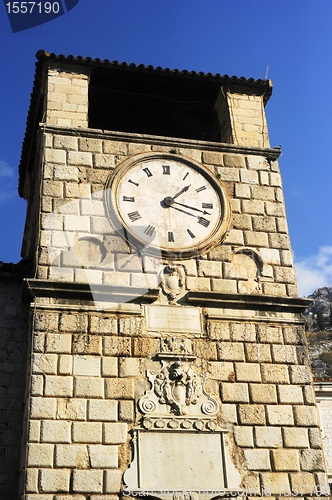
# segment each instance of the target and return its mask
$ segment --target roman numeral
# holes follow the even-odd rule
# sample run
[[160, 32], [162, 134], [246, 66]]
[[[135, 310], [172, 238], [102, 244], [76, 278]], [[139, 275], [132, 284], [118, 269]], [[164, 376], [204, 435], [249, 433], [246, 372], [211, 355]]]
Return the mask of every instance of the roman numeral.
[[136, 212], [132, 212], [127, 214], [130, 219], [132, 222], [137, 220], [141, 218], [141, 217], [138, 211], [134, 211]]
[[135, 198], [133, 197], [123, 196], [123, 201], [134, 202], [135, 200]]
[[189, 172], [187, 172], [184, 177], [183, 179], [184, 181], [189, 174]]
[[168, 165], [162, 165], [163, 171], [164, 176], [165, 174], [170, 175], [170, 166]]
[[199, 217], [197, 222], [205, 227], [209, 227], [208, 226], [210, 223], [211, 222], [206, 219], [202, 217]]
[[135, 182], [130, 179], [129, 178], [128, 182], [133, 184], [137, 186], [139, 186], [139, 184]]
[[148, 235], [148, 236], [152, 236], [153, 232], [155, 231], [155, 227], [150, 225], [148, 225], [144, 231], [144, 233]]
[[196, 237], [195, 236], [191, 231], [190, 229], [187, 229], [188, 234], [189, 234], [192, 239]]
[[202, 208], [213, 209], [213, 204], [211, 203], [202, 203]]
[[206, 186], [201, 186], [201, 187], [196, 189], [196, 192], [200, 192], [206, 189]]
[[147, 168], [143, 168], [143, 170], [147, 175], [149, 177], [153, 175], [149, 169], [150, 168], [145, 167]]
[[168, 232], [168, 242], [174, 242], [174, 236], [173, 232]]

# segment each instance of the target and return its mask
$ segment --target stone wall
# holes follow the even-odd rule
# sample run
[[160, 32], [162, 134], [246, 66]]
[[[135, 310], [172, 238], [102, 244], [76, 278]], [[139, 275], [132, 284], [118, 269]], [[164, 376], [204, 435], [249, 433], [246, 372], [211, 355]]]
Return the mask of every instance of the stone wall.
[[[146, 151], [170, 151], [175, 141], [171, 139], [118, 133], [114, 134], [83, 130], [78, 134], [76, 130], [59, 127], [47, 127], [44, 133], [45, 148], [42, 176], [42, 198], [40, 210], [40, 236], [36, 278], [75, 282], [156, 288], [160, 260], [146, 258], [144, 274], [141, 260], [137, 255], [127, 255], [135, 250], [128, 248], [111, 226], [107, 218], [104, 194], [105, 183], [113, 168], [129, 156]], [[281, 180], [278, 163], [261, 152], [251, 151], [246, 155], [236, 149], [214, 144], [207, 149], [198, 141], [175, 140], [180, 153], [203, 163], [225, 184], [232, 208], [232, 226], [223, 245], [211, 251], [208, 255], [181, 262], [186, 270], [188, 288], [194, 290], [234, 293], [259, 293], [271, 295], [297, 296], [297, 290], [284, 207]], [[95, 248], [97, 253], [93, 261], [84, 260], [80, 242], [84, 238], [94, 239], [95, 243], [84, 244]], [[98, 252], [105, 252], [108, 258], [98, 261]]]
[[0, 465], [0, 497], [9, 500], [17, 500], [17, 487], [20, 469], [20, 453], [22, 437], [22, 430], [25, 395], [27, 344], [28, 336], [26, 320], [26, 315], [22, 306], [22, 279], [16, 279], [10, 276], [0, 276], [0, 374]]

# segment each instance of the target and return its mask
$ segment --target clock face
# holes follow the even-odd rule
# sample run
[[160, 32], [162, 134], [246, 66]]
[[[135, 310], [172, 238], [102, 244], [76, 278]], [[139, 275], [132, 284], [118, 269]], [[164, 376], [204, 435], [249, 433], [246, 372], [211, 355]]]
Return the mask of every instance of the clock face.
[[152, 253], [156, 250], [173, 254], [179, 254], [183, 257], [189, 257], [195, 252], [202, 252], [212, 246], [215, 241], [221, 238], [228, 226], [229, 214], [229, 205], [222, 185], [209, 170], [202, 165], [188, 158], [164, 153], [139, 154], [124, 162], [113, 172], [107, 183], [107, 202], [110, 220], [114, 227], [119, 228], [119, 223], [129, 233], [131, 242], [135, 241]]

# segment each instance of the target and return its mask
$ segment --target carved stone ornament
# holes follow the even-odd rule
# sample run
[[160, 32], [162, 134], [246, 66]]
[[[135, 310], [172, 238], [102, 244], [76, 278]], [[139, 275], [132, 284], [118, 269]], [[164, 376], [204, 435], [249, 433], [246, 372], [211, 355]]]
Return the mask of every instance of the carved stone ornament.
[[191, 340], [178, 337], [165, 337], [161, 339], [161, 352], [157, 355], [161, 361], [162, 365], [161, 369], [157, 371], [148, 370], [147, 375], [152, 387], [139, 401], [139, 407], [143, 414], [150, 415], [166, 416], [171, 414], [179, 416], [188, 415], [197, 417], [202, 415], [211, 416], [215, 415], [218, 409], [218, 402], [205, 391], [204, 386], [206, 382], [206, 373], [197, 373], [192, 366], [196, 356], [191, 353]]
[[163, 301], [167, 300], [170, 304], [175, 303], [185, 294], [185, 275], [184, 268], [181, 266], [168, 264], [161, 272], [160, 275], [160, 282], [161, 292], [159, 296], [159, 301]]

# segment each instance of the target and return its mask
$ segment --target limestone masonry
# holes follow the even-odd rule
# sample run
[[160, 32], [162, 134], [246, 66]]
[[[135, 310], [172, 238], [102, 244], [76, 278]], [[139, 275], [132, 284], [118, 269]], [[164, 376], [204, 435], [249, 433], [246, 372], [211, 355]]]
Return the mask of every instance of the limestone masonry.
[[[311, 301], [298, 298], [278, 161], [280, 149], [270, 147], [264, 109], [273, 87], [270, 81], [207, 75], [61, 56], [38, 51], [34, 87], [22, 151], [19, 190], [28, 203], [21, 265], [2, 267], [0, 303], [3, 311], [1, 338], [6, 353], [1, 384], [4, 388], [1, 488], [5, 499], [46, 500], [114, 500], [119, 496], [151, 495], [162, 500], [205, 500], [222, 495], [262, 496], [312, 498], [329, 495], [318, 414], [301, 315]], [[159, 255], [130, 237], [130, 227], [116, 228], [107, 210], [105, 185], [112, 172], [121, 172], [122, 162], [145, 152], [148, 159], [156, 152], [171, 153], [179, 164], [191, 161], [201, 164], [223, 184], [231, 209], [231, 220], [225, 235], [205, 252], [193, 249], [189, 258], [161, 249]], [[184, 211], [193, 210], [190, 202], [183, 196]]]

